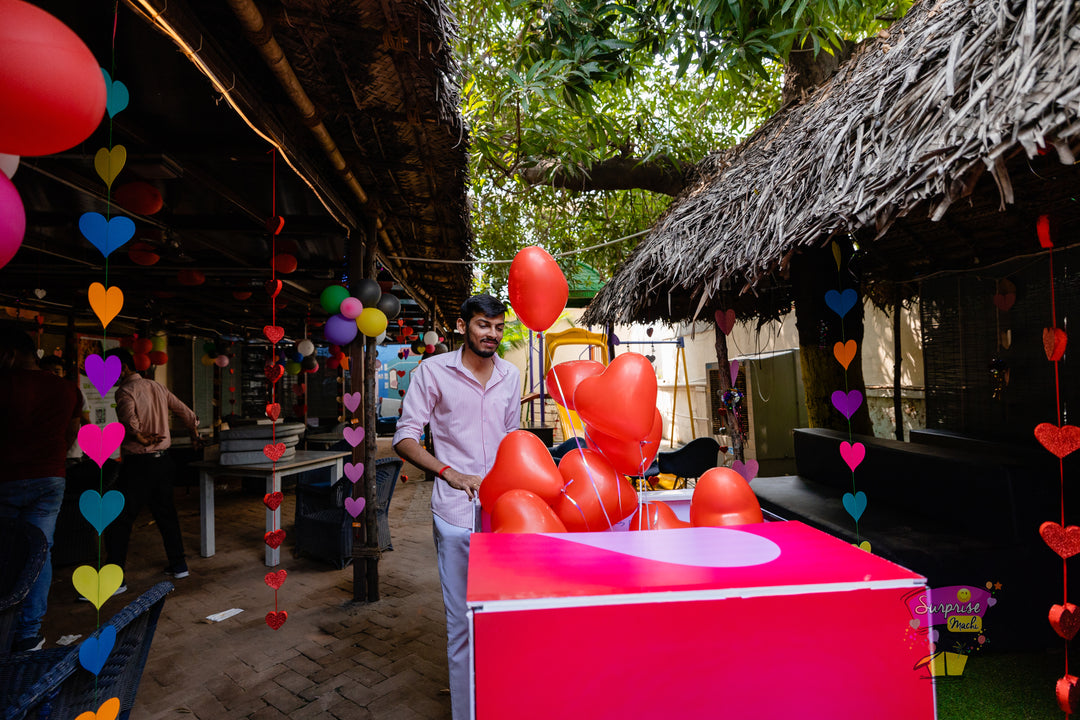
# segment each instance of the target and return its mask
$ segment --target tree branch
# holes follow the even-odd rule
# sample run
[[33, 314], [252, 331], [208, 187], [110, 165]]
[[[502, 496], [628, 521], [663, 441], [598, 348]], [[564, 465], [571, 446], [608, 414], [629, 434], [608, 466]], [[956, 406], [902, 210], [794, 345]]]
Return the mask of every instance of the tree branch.
[[545, 160], [523, 170], [520, 177], [529, 185], [549, 185], [553, 187], [579, 191], [594, 190], [619, 190], [640, 189], [675, 196], [686, 186], [687, 175], [694, 165], [663, 157], [648, 161], [634, 158], [616, 157], [595, 163], [588, 167], [576, 166], [569, 167], [556, 160]]

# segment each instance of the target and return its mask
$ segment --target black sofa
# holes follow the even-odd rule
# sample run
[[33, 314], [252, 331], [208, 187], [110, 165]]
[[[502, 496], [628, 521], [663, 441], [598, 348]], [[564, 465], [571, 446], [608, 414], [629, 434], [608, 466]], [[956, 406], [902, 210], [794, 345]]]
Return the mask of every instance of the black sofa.
[[[926, 576], [930, 587], [954, 585], [982, 586], [988, 581], [1003, 583], [997, 604], [986, 616], [987, 636], [998, 645], [1012, 647], [1045, 646], [1059, 640], [1046, 619], [1051, 605], [1062, 601], [1061, 559], [1044, 544], [1037, 531], [1042, 521], [1061, 521], [1057, 459], [1043, 451], [982, 443], [966, 445], [955, 438], [936, 444], [857, 436], [826, 429], [798, 429], [793, 431], [797, 476], [755, 478], [751, 484], [764, 510], [787, 520], [798, 520], [852, 543], [870, 541], [873, 553]], [[841, 441], [863, 442], [867, 454], [855, 472], [853, 488], [852, 473], [839, 453]], [[842, 504], [844, 493], [864, 491], [868, 502], [857, 526]]]

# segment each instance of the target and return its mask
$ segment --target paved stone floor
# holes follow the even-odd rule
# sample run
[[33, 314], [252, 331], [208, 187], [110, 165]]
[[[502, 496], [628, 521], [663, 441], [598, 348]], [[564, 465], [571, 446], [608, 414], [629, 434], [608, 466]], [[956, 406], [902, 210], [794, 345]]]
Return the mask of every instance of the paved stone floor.
[[[177, 501], [191, 576], [175, 581], [176, 589], [166, 600], [131, 718], [137, 720], [164, 718], [231, 719], [319, 718], [396, 720], [449, 718], [444, 616], [433, 546], [429, 505], [431, 486], [416, 468], [406, 464], [403, 473], [410, 481], [397, 483], [390, 510], [393, 550], [383, 554], [379, 564], [380, 600], [369, 604], [352, 602], [352, 568], [338, 570], [317, 560], [293, 555], [291, 538], [282, 547], [282, 567], [289, 577], [278, 593], [278, 609], [288, 610], [288, 621], [276, 632], [265, 624], [264, 615], [274, 609], [274, 591], [264, 584], [263, 543], [264, 508], [260, 497], [234, 484], [217, 490], [217, 554], [210, 558], [199, 558], [199, 512], [197, 488], [178, 488]], [[127, 592], [109, 600], [100, 611], [105, 620], [163, 577], [164, 549], [147, 510], [143, 512], [135, 528], [128, 565]], [[75, 599], [70, 567], [56, 571], [44, 630], [50, 647], [63, 634], [91, 632], [97, 623], [93, 606]], [[282, 513], [284, 530], [291, 536], [295, 495], [287, 491]], [[238, 607], [244, 611], [219, 623], [205, 621], [207, 615]], [[388, 439], [379, 438], [380, 456], [391, 455]]]

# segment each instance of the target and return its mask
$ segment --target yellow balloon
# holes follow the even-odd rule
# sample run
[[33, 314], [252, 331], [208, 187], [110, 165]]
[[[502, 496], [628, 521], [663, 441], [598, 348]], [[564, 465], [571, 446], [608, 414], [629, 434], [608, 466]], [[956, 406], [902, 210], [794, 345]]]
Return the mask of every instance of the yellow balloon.
[[356, 319], [357, 326], [361, 333], [368, 337], [376, 337], [386, 329], [388, 321], [386, 316], [383, 311], [373, 307], [366, 307]]
[[214, 359], [205, 354], [200, 358], [200, 362], [205, 366], [210, 366], [214, 365]]
[[156, 335], [151, 337], [152, 349], [155, 351], [160, 351], [164, 352], [167, 351], [167, 337], [164, 335]]

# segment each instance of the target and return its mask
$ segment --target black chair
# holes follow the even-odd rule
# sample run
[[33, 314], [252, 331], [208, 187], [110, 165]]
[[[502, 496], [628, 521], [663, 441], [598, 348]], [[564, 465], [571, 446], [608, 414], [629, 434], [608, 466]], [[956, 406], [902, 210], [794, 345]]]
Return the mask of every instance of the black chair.
[[40, 529], [24, 521], [16, 519], [2, 519], [0, 523], [0, 547], [4, 548], [0, 556], [0, 656], [10, 654], [13, 644], [23, 601], [44, 567], [48, 548], [46, 538]]
[[[340, 570], [352, 560], [352, 527], [354, 519], [345, 508], [345, 498], [352, 495], [352, 482], [344, 475], [332, 484], [321, 482], [298, 482], [294, 532], [296, 553], [309, 555], [329, 562]], [[388, 457], [376, 460], [376, 512], [380, 550], [392, 550], [387, 510], [403, 463], [400, 458]]]
[[581, 447], [586, 447], [586, 443], [584, 439], [576, 437], [572, 437], [559, 444], [548, 448], [555, 463], [558, 464], [566, 454]]
[[[170, 582], [161, 582], [135, 600], [106, 623], [117, 630], [114, 646], [97, 677], [82, 667], [78, 658], [81, 644], [34, 652], [15, 653], [0, 659], [0, 706], [4, 707], [4, 720], [69, 720], [87, 711], [97, 711], [101, 704], [114, 696], [120, 700], [119, 720], [127, 720], [134, 704], [139, 684], [166, 595], [174, 589]], [[104, 625], [89, 637], [100, 638]]]
[[676, 479], [673, 485], [673, 490], [681, 485], [685, 487], [688, 480], [698, 478], [707, 470], [717, 466], [717, 462], [720, 445], [713, 437], [701, 437], [693, 440], [682, 447], [668, 452], [658, 452], [656, 461], [659, 473], [675, 475]]

